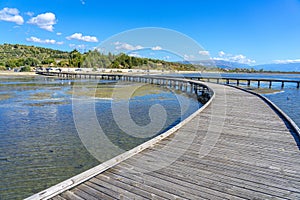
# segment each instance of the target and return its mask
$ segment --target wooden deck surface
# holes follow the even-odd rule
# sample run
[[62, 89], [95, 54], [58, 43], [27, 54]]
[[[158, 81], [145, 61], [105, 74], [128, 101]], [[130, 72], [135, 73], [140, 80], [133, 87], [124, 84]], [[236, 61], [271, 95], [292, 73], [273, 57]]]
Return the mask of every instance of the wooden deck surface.
[[[172, 135], [153, 146], [137, 154], [96, 176], [52, 198], [53, 200], [76, 199], [208, 199], [300, 199], [300, 154], [298, 144], [293, 136], [297, 135], [293, 131], [261, 98], [243, 91], [230, 87], [207, 83], [215, 91], [216, 95], [211, 105]], [[174, 158], [173, 162], [162, 168], [160, 166], [164, 159], [168, 162]], [[156, 157], [159, 151], [159, 162], [153, 162], [152, 157]], [[177, 152], [183, 153], [178, 157]], [[179, 151], [186, 148], [185, 152]]]

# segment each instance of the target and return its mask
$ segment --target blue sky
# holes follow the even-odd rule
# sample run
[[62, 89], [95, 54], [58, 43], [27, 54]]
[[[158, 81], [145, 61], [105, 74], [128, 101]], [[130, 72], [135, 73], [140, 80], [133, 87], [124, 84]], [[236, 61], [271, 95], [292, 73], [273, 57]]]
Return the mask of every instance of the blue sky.
[[[300, 0], [188, 0], [184, 1], [158, 0], [147, 1], [143, 0], [114, 1], [86, 0], [45, 0], [41, 1], [31, 0], [0, 0], [0, 28], [1, 32], [0, 43], [15, 43], [40, 46], [69, 51], [76, 48], [82, 51], [92, 49], [114, 35], [127, 30], [145, 27], [160, 27], [174, 30], [189, 36], [203, 47], [210, 57], [255, 65], [256, 64], [288, 62], [300, 62]], [[132, 44], [127, 41], [122, 41], [123, 48], [132, 48], [140, 44]]]

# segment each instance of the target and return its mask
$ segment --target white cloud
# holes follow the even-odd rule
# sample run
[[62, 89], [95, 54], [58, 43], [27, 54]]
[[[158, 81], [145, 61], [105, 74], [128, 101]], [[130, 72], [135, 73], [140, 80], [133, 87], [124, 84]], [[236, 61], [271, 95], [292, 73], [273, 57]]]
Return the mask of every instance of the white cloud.
[[160, 50], [162, 50], [162, 47], [158, 46], [153, 47], [151, 49], [155, 51]]
[[63, 34], [61, 32], [57, 32], [57, 33], [55, 34], [59, 36]]
[[36, 25], [41, 28], [52, 32], [54, 28], [53, 25], [57, 24], [56, 23], [56, 19], [55, 14], [48, 12], [49, 13], [40, 14], [35, 17], [31, 18], [27, 23], [31, 24]]
[[218, 55], [221, 57], [225, 56], [226, 55], [224, 51], [220, 51]]
[[69, 44], [69, 47], [77, 49], [85, 49], [88, 47], [86, 45], [82, 44], [77, 45], [75, 44]]
[[56, 40], [52, 39], [47, 39], [43, 40], [39, 38], [32, 36], [30, 38], [26, 38], [26, 41], [38, 43], [45, 44], [56, 44], [61, 45], [64, 43], [62, 42], [57, 42]]
[[7, 7], [0, 10], [0, 20], [11, 22], [13, 22], [20, 25], [24, 23], [24, 21], [23, 17], [19, 15], [19, 10], [15, 8], [7, 8]]
[[205, 56], [209, 56], [210, 55], [209, 51], [202, 50], [198, 52], [200, 55]]
[[26, 12], [25, 14], [31, 17], [35, 14], [34, 13], [29, 11], [30, 12]]
[[135, 57], [140, 57], [142, 56], [137, 53], [137, 52], [133, 52], [127, 55], [130, 55], [128, 56]]
[[183, 58], [184, 56], [184, 60], [190, 61], [195, 59], [195, 56], [194, 55], [190, 55], [184, 54]]
[[234, 55], [223, 52], [225, 51], [221, 51], [218, 53], [219, 57], [215, 57], [212, 59], [217, 60], [222, 60], [232, 62], [237, 62], [243, 64], [252, 64], [256, 63], [256, 61], [248, 58], [244, 55], [240, 54], [238, 55]]
[[88, 42], [98, 42], [98, 39], [94, 36], [83, 36], [82, 33], [75, 33], [72, 35], [65, 38], [69, 40], [70, 40], [74, 39], [83, 41]]
[[84, 5], [85, 5], [85, 1], [84, 0], [80, 0], [81, 4]]
[[287, 59], [285, 60], [274, 60], [273, 63], [280, 64], [295, 63], [300, 63], [300, 59]]
[[[118, 42], [114, 42], [113, 45], [115, 45], [115, 49], [118, 50], [126, 50], [131, 51], [145, 49], [145, 47], [144, 47], [140, 45], [134, 45], [124, 42], [116, 41]], [[151, 46], [151, 50], [155, 51], [162, 50], [162, 47], [160, 46], [153, 46], [152, 48]], [[150, 48], [150, 47], [146, 47], [146, 48]]]
[[114, 43], [116, 51], [117, 50], [131, 50], [129, 51], [144, 49], [142, 48], [145, 48], [140, 45], [135, 46], [127, 43], [123, 43], [118, 41]]

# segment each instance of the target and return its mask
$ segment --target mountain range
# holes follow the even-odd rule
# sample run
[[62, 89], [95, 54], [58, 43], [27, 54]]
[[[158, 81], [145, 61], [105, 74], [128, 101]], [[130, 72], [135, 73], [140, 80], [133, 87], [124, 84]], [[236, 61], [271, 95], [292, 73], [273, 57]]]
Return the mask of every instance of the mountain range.
[[231, 70], [231, 69], [240, 68], [250, 69], [259, 70], [263, 69], [265, 71], [269, 71], [288, 72], [300, 72], [300, 62], [288, 63], [274, 63], [268, 64], [252, 65], [242, 64], [244, 63], [233, 62], [222, 60], [209, 60], [205, 61], [192, 61], [187, 63], [202, 65], [207, 66], [219, 67], [219, 68]]

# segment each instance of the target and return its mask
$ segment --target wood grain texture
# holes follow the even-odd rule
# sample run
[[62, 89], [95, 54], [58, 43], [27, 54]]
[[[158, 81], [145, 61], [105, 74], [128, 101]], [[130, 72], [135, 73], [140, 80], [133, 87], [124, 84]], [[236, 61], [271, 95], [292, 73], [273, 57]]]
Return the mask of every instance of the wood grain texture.
[[[166, 199], [300, 199], [300, 155], [298, 145], [293, 135], [293, 130], [284, 119], [280, 118], [262, 99], [252, 94], [230, 87], [208, 83], [206, 84], [215, 91], [216, 95], [211, 105], [178, 130], [175, 134], [166, 138], [154, 145], [131, 157], [85, 182], [60, 194], [52, 199]], [[174, 161], [165, 167], [159, 168], [160, 162], [152, 162], [150, 158], [155, 157], [160, 149], [160, 160], [174, 158]], [[204, 141], [213, 145], [207, 155], [202, 156], [200, 151]], [[182, 155], [177, 155], [178, 150], [185, 147], [189, 145]], [[185, 142], [196, 132], [196, 136], [191, 143]], [[142, 163], [141, 161], [145, 156], [149, 158], [148, 162]], [[216, 134], [217, 140], [214, 144], [214, 137]], [[210, 123], [216, 121], [221, 122], [216, 124]]]

